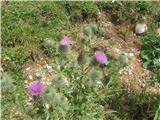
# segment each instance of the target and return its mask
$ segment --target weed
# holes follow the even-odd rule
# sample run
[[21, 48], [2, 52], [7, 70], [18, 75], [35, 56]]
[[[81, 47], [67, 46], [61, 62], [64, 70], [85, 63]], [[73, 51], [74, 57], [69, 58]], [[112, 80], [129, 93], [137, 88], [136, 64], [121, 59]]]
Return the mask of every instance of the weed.
[[[159, 13], [157, 13], [155, 2], [150, 3], [145, 1], [127, 2], [118, 1], [114, 2], [39, 2], [37, 1], [35, 2], [3, 2], [2, 6], [2, 67], [7, 74], [2, 74], [1, 88], [3, 96], [2, 97], [2, 119], [31, 119], [74, 120], [94, 120], [111, 119], [115, 120], [126, 119], [136, 120], [141, 119], [157, 119], [159, 112], [159, 95], [151, 95], [144, 92], [138, 95], [132, 88], [123, 90], [120, 85], [120, 77], [119, 70], [124, 66], [129, 64], [127, 58], [122, 55], [118, 61], [113, 58], [110, 58], [106, 50], [101, 50], [101, 55], [95, 55], [92, 45], [91, 44], [92, 40], [97, 38], [93, 35], [105, 36], [105, 31], [103, 34], [99, 29], [100, 27], [94, 22], [89, 23], [83, 28], [82, 39], [79, 43], [78, 47], [81, 51], [74, 51], [74, 45], [72, 46], [62, 39], [61, 45], [58, 41], [66, 34], [60, 32], [65, 24], [70, 29], [69, 34], [76, 21], [77, 22], [86, 21], [91, 18], [97, 18], [98, 9], [110, 11], [110, 13], [116, 22], [120, 19], [134, 19], [134, 21], [138, 18], [144, 15], [154, 16], [155, 20], [155, 26], [151, 24], [156, 29], [159, 25]], [[55, 74], [51, 80], [47, 80], [52, 84], [45, 84], [46, 81], [40, 80], [44, 85], [44, 89], [41, 89], [39, 94], [34, 95], [27, 92], [25, 80], [22, 67], [26, 62], [28, 60], [32, 58], [35, 62], [38, 59], [32, 53], [37, 51], [37, 54], [43, 53], [48, 55], [48, 57], [53, 64]], [[156, 74], [154, 79], [156, 82], [160, 78], [159, 67], [160, 52], [159, 37], [155, 34], [146, 33], [142, 38], [141, 57], [144, 62], [145, 67], [153, 70]], [[128, 28], [122, 28], [121, 30], [126, 40], [130, 32]], [[92, 59], [97, 60], [95, 64], [92, 64]], [[44, 70], [47, 74], [48, 71], [45, 67]], [[75, 40], [70, 39], [74, 44]], [[33, 93], [35, 89], [31, 89]], [[14, 91], [7, 91], [11, 89]]]
[[83, 20], [83, 19], [96, 16], [98, 11], [97, 10], [97, 5], [93, 2], [66, 2], [66, 4], [65, 2], [66, 8], [70, 16], [70, 20], [72, 21], [76, 21]]
[[160, 38], [159, 36], [155, 34], [150, 33], [145, 36], [141, 38], [142, 42], [141, 53], [140, 53], [142, 60], [143, 58], [144, 64], [143, 63], [144, 67], [144, 68], [155, 69], [159, 70], [160, 68], [159, 59], [160, 61], [160, 44], [159, 40]]

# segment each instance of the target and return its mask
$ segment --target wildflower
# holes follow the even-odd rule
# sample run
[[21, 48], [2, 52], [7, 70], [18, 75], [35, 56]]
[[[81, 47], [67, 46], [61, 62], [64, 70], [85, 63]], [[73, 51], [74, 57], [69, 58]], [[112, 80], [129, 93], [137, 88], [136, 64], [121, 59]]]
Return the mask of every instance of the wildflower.
[[29, 93], [33, 96], [37, 96], [38, 95], [43, 91], [44, 87], [44, 85], [39, 81], [34, 81], [30, 83], [28, 87], [28, 89]]
[[96, 61], [101, 64], [105, 64], [107, 62], [107, 58], [105, 54], [103, 53], [105, 52], [100, 51], [96, 51], [95, 54]]
[[71, 43], [70, 39], [66, 36], [65, 35], [61, 41], [60, 40], [60, 45], [67, 46]]

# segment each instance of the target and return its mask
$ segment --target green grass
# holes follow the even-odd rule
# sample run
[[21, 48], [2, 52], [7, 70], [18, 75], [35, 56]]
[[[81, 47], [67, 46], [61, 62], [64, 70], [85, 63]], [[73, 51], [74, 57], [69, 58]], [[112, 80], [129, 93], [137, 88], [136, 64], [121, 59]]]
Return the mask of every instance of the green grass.
[[141, 51], [140, 55], [144, 63], [143, 64], [144, 68], [149, 69], [155, 72], [156, 76], [155, 74], [156, 78], [154, 80], [158, 82], [160, 82], [159, 76], [160, 66], [160, 40], [159, 42], [160, 38], [156, 33], [147, 33], [147, 35], [145, 35], [145, 36], [141, 38], [142, 45], [141, 46]]
[[[151, 119], [158, 120], [159, 114], [160, 95], [153, 95], [143, 91], [139, 95], [132, 88], [125, 90], [123, 90], [120, 85], [120, 76], [118, 72], [122, 65], [122, 63], [112, 58], [106, 50], [104, 50], [107, 54], [109, 58], [108, 64], [103, 66], [97, 66], [92, 64], [92, 57], [94, 54], [94, 50], [90, 43], [94, 35], [95, 36], [102, 31], [96, 30], [91, 32], [93, 33], [88, 35], [88, 34], [81, 36], [85, 39], [85, 44], [78, 40], [79, 47], [84, 50], [82, 54], [83, 57], [87, 56], [87, 62], [83, 61], [81, 66], [77, 63], [77, 59], [73, 56], [72, 52], [68, 55], [63, 55], [57, 50], [57, 46], [54, 48], [44, 48], [43, 44], [46, 38], [51, 38], [56, 44], [66, 32], [74, 38], [76, 33], [77, 32], [83, 32], [78, 28], [73, 25], [86, 21], [91, 21], [93, 18], [93, 24], [88, 24], [89, 27], [94, 24], [98, 25], [95, 20], [99, 9], [105, 12], [109, 12], [116, 19], [114, 22], [118, 23], [117, 19], [125, 20], [127, 19], [133, 22], [137, 22], [136, 16], [140, 17], [143, 15], [148, 15], [147, 19], [149, 23], [150, 29], [146, 34], [141, 36], [142, 42], [141, 56], [144, 62], [144, 66], [149, 61], [146, 68], [151, 68], [156, 74], [154, 78], [158, 80], [160, 76], [158, 73], [159, 69], [159, 63], [154, 61], [159, 59], [159, 37], [154, 33], [160, 22], [159, 17], [160, 10], [157, 7], [155, 2], [95, 2], [36, 2], [2, 2], [2, 7], [1, 11], [2, 15], [1, 29], [2, 33], [2, 39], [1, 43], [2, 47], [2, 68], [12, 79], [11, 84], [16, 87], [11, 91], [2, 92], [2, 119], [7, 120], [12, 120], [20, 118], [26, 120], [32, 119], [37, 120], [49, 119], [58, 120], [102, 120], [106, 117], [106, 120], [140, 120], [145, 119], [149, 120]], [[44, 96], [34, 98], [33, 102], [33, 106], [27, 106], [26, 101], [28, 97], [26, 86], [24, 82], [25, 80], [23, 73], [23, 66], [31, 57], [34, 52], [48, 58], [52, 63], [54, 67], [59, 74], [52, 81], [52, 86], [48, 87]], [[64, 76], [69, 79], [70, 83], [69, 87], [61, 85], [57, 82], [59, 75]], [[103, 85], [99, 88], [96, 83], [101, 77]], [[49, 103], [51, 107], [47, 110], [44, 106], [44, 101]], [[14, 107], [19, 113], [9, 110]], [[104, 71], [108, 73], [105, 77], [101, 75]], [[85, 69], [89, 69], [90, 72], [86, 75]], [[68, 97], [68, 102], [63, 98]], [[128, 30], [124, 29], [124, 33]], [[77, 79], [78, 76], [81, 79]], [[154, 46], [149, 46], [155, 44]], [[73, 30], [78, 29], [77, 31]]]

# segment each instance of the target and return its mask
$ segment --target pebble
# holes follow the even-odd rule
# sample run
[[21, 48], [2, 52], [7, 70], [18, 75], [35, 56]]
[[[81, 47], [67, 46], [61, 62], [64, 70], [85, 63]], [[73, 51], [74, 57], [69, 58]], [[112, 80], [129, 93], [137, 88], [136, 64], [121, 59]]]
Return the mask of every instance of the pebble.
[[45, 67], [50, 71], [48, 72], [52, 72], [53, 71], [52, 66], [49, 66], [48, 63]]
[[100, 16], [102, 14], [99, 10], [98, 13]]
[[42, 77], [40, 72], [37, 72], [35, 73], [36, 77]]
[[33, 77], [30, 75], [29, 74], [29, 79], [33, 80]]
[[132, 57], [135, 55], [133, 53], [129, 53], [129, 56]]
[[98, 87], [102, 87], [103, 85], [103, 83], [99, 80], [98, 82], [97, 80], [97, 85]]
[[26, 71], [30, 70], [30, 67], [29, 67], [25, 69], [28, 70]]
[[138, 23], [135, 28], [135, 33], [137, 34], [141, 34], [147, 31], [147, 25], [144, 23]]
[[48, 110], [49, 108], [49, 104], [47, 103], [46, 102], [45, 106]]
[[48, 86], [52, 84], [52, 81], [44, 79], [42, 80], [46, 86], [47, 84]]
[[118, 54], [120, 50], [116, 48], [114, 48], [114, 49]]

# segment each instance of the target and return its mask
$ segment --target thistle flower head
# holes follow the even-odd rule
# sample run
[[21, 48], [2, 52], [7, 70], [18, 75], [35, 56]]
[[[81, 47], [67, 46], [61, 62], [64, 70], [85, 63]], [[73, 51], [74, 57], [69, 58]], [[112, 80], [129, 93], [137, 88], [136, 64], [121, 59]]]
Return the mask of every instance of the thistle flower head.
[[28, 87], [28, 91], [32, 96], [36, 96], [40, 94], [40, 92], [41, 94], [44, 89], [44, 85], [39, 81], [34, 81], [30, 83]]
[[68, 38], [70, 37], [64, 36], [62, 40], [60, 41], [60, 45], [67, 46], [71, 43], [70, 39]]
[[107, 58], [104, 52], [100, 51], [96, 51], [95, 54], [95, 58], [97, 62], [101, 64], [105, 64], [107, 62]]

